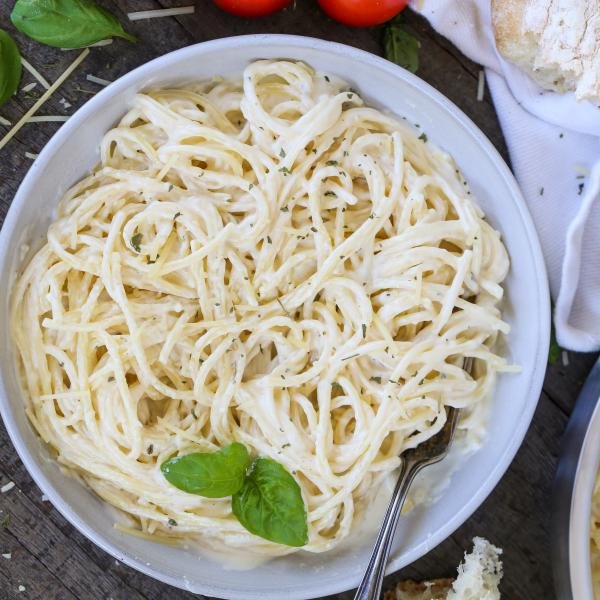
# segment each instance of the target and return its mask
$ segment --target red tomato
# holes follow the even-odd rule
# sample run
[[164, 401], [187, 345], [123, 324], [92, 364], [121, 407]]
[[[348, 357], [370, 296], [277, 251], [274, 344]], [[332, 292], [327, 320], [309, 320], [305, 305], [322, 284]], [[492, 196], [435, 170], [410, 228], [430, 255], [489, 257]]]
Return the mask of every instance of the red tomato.
[[330, 17], [344, 24], [358, 27], [378, 25], [391, 19], [405, 8], [408, 4], [408, 0], [318, 0], [321, 7]]
[[264, 16], [280, 10], [289, 4], [291, 0], [213, 0], [215, 4], [227, 12], [240, 17], [252, 18]]

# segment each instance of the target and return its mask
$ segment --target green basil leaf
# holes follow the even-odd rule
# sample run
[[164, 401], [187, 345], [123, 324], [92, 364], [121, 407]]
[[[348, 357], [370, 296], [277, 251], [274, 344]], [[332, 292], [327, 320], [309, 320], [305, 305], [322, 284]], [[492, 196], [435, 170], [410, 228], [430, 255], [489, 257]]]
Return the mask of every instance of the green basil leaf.
[[401, 18], [397, 17], [388, 23], [384, 30], [384, 36], [383, 40], [384, 44], [385, 58], [414, 73], [416, 72], [419, 66], [419, 54], [420, 42], [413, 36], [405, 30], [401, 23]]
[[562, 351], [562, 349], [557, 342], [554, 327], [552, 323], [551, 330], [551, 335], [549, 349], [548, 362], [551, 364], [555, 364], [560, 356]]
[[230, 496], [242, 488], [247, 469], [251, 462], [246, 447], [239, 443], [233, 443], [213, 453], [203, 453], [197, 452], [169, 459], [161, 465], [161, 470], [168, 482], [186, 492], [212, 498], [218, 498]]
[[0, 29], [0, 105], [4, 104], [16, 91], [20, 81], [22, 72], [21, 59], [17, 45], [9, 34]]
[[77, 48], [86, 46], [111, 37], [121, 37], [131, 41], [136, 41], [135, 37], [125, 32], [118, 20], [109, 12], [98, 6], [90, 0], [17, 0], [11, 14], [11, 19], [15, 27], [29, 37], [41, 43], [51, 46], [63, 48]]
[[255, 460], [242, 489], [233, 495], [232, 502], [233, 512], [243, 526], [252, 533], [265, 539], [290, 546], [299, 547], [307, 544], [308, 534], [306, 510], [299, 485], [288, 471], [280, 463], [268, 458], [259, 458]]

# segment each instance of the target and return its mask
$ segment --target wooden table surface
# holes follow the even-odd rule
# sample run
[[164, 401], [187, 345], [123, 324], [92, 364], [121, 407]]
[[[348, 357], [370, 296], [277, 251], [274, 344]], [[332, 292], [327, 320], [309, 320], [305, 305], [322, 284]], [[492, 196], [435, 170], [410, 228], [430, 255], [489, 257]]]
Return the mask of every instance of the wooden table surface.
[[[551, 485], [560, 448], [560, 439], [581, 386], [596, 357], [570, 353], [548, 368], [539, 405], [526, 439], [509, 470], [491, 495], [467, 522], [429, 554], [385, 580], [388, 588], [404, 577], [420, 579], [452, 575], [474, 536], [484, 536], [504, 550], [503, 598], [546, 600], [554, 597], [550, 556]], [[18, 458], [4, 428], [0, 424], [0, 487], [11, 480], [16, 486], [0, 496], [0, 553], [11, 557], [0, 556], [0, 599], [160, 600], [181, 600], [199, 597], [153, 580], [114, 560], [75, 530], [43, 497]], [[88, 73], [111, 81], [151, 59], [193, 43], [234, 35], [264, 32], [305, 35], [338, 41], [381, 55], [381, 29], [351, 29], [332, 22], [323, 15], [312, 0], [298, 0], [297, 5], [269, 18], [253, 21], [240, 20], [219, 11], [207, 0], [198, 0], [195, 15], [128, 23], [124, 12], [175, 6], [175, 0], [102, 0], [98, 3], [113, 11], [140, 42], [135, 45], [119, 40], [108, 46], [96, 48], [38, 114], [69, 115], [101, 88], [85, 79]], [[406, 14], [407, 27], [421, 40], [419, 75], [456, 103], [487, 135], [507, 160], [505, 143], [488, 92], [482, 102], [476, 101], [477, 79], [480, 67], [463, 56], [451, 43], [436, 34], [424, 20], [413, 14]], [[18, 186], [32, 162], [24, 153], [38, 153], [60, 125], [56, 123], [27, 124], [0, 154], [0, 224]], [[66, 52], [42, 46], [16, 33], [9, 20], [10, 2], [4, 1], [0, 5], [0, 26], [15, 35], [23, 55], [50, 81], [54, 81], [75, 57], [77, 51]], [[0, 110], [0, 115], [14, 123], [33, 103], [40, 90], [39, 84], [31, 93], [21, 92]], [[348, 599], [353, 595], [348, 591], [331, 598]], [[21, 87], [34, 79], [25, 72]], [[73, 106], [65, 108], [62, 97]], [[0, 138], [6, 130], [0, 125]]]

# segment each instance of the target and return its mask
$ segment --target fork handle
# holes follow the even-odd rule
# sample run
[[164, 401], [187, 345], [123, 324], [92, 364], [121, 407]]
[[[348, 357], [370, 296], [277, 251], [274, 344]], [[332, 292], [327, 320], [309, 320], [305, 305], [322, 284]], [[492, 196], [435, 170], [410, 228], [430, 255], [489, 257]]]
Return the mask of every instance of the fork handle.
[[378, 536], [375, 543], [367, 569], [354, 597], [354, 600], [379, 600], [381, 591], [382, 583], [392, 543], [406, 495], [414, 478], [425, 464], [404, 460]]

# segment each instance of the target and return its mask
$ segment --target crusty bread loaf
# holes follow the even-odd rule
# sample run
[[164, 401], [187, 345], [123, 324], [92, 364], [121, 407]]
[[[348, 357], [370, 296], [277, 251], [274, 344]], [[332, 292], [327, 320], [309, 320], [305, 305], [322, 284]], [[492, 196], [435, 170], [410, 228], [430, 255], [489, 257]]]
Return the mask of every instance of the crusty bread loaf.
[[500, 559], [501, 550], [485, 539], [476, 536], [473, 540], [474, 545], [471, 553], [465, 555], [464, 560], [458, 568], [458, 575], [452, 587], [445, 600], [500, 600], [499, 584], [503, 573], [503, 568]]
[[384, 593], [384, 600], [441, 600], [445, 599], [452, 586], [453, 579], [438, 579], [433, 581], [423, 582], [416, 582], [411, 580], [407, 580], [399, 582], [394, 590]]
[[456, 580], [444, 579], [422, 582], [407, 580], [399, 582], [395, 589], [384, 594], [384, 600], [500, 600], [499, 584], [502, 577], [502, 564], [499, 557], [502, 551], [483, 538], [476, 537], [473, 541], [474, 545], [472, 552], [465, 555], [464, 560], [459, 566]]
[[492, 0], [492, 18], [498, 51], [508, 60], [526, 70], [543, 88], [562, 92], [572, 90], [578, 99], [600, 101], [600, 0]]

